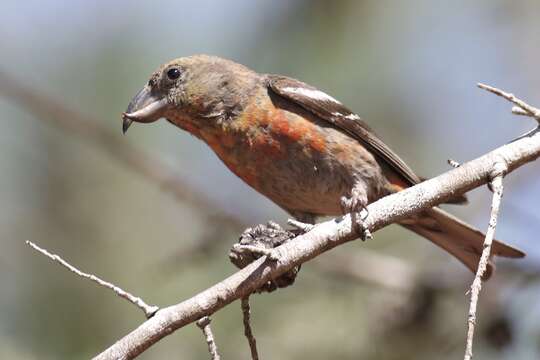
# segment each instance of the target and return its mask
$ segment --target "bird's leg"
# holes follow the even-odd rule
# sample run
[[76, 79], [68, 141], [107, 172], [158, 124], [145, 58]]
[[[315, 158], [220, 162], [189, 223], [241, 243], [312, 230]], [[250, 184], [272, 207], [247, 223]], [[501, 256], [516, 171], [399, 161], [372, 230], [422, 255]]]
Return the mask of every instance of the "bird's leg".
[[341, 197], [341, 204], [344, 214], [350, 213], [352, 225], [361, 236], [362, 240], [371, 239], [372, 237], [371, 232], [364, 226], [364, 222], [368, 215], [369, 215], [366, 207], [368, 202], [367, 192], [366, 192], [364, 183], [358, 182], [352, 189], [349, 197]]

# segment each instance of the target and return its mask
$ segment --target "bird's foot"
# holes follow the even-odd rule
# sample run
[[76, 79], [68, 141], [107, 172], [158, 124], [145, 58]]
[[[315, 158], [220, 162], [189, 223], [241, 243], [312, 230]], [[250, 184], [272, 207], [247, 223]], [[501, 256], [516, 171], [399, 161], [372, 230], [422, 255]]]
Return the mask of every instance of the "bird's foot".
[[342, 209], [345, 214], [350, 213], [352, 225], [354, 230], [360, 235], [363, 241], [372, 239], [373, 237], [369, 229], [365, 225], [365, 221], [369, 215], [369, 213], [366, 207], [367, 203], [367, 195], [363, 192], [355, 188], [351, 193], [351, 197], [341, 197], [341, 203]]

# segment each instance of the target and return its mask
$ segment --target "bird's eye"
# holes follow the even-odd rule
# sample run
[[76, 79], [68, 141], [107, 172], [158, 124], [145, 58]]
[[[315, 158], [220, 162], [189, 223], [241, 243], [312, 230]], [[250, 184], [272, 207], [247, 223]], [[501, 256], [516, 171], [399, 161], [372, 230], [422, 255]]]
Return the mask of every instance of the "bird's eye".
[[180, 76], [180, 70], [177, 68], [172, 68], [167, 71], [167, 77], [172, 80], [175, 80], [179, 78]]

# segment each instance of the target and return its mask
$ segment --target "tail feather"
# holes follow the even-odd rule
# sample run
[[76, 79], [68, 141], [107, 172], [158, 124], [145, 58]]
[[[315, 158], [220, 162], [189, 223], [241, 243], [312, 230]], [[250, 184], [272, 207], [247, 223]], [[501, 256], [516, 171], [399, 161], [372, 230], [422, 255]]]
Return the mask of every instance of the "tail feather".
[[[483, 244], [485, 237], [483, 233], [455, 217], [438, 208], [433, 208], [424, 213], [413, 223], [408, 222], [401, 225], [414, 232], [428, 239], [454, 256], [471, 270], [476, 273], [478, 264], [483, 248]], [[494, 270], [494, 266], [491, 259], [494, 255], [511, 258], [521, 258], [525, 256], [525, 253], [511, 246], [494, 239], [492, 247], [491, 256], [484, 278], [489, 278]]]

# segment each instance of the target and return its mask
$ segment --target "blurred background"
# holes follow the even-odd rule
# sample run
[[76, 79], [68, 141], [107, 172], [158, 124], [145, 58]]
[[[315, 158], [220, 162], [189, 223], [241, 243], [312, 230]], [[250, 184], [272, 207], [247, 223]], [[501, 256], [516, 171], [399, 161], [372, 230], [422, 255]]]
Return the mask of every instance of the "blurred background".
[[[230, 58], [258, 71], [293, 76], [327, 91], [361, 115], [419, 174], [429, 177], [449, 170], [446, 160], [468, 161], [516, 137], [534, 126], [531, 120], [510, 115], [510, 104], [475, 87], [481, 81], [515, 93], [534, 105], [540, 106], [538, 1], [341, 1], [163, 1], [159, 2], [109, 1], [3, 1], [0, 16], [0, 235], [0, 359], [86, 359], [98, 353], [145, 320], [139, 310], [106, 290], [80, 279], [24, 245], [30, 239], [83, 269], [113, 282], [156, 305], [165, 306], [184, 300], [236, 271], [227, 258], [228, 250], [245, 227], [272, 219], [284, 225], [288, 215], [232, 175], [205, 145], [162, 120], [150, 126], [134, 125], [127, 136], [122, 136], [120, 114], [154, 69], [171, 58], [204, 53]], [[253, 323], [261, 357], [279, 359], [455, 359], [463, 356], [471, 273], [432, 244], [394, 225], [375, 234], [373, 242], [351, 242], [303, 266], [295, 286], [268, 295], [252, 297]], [[474, 353], [478, 359], [540, 359], [540, 251], [536, 243], [540, 231], [538, 163], [533, 163], [508, 176], [497, 236], [525, 250], [529, 255], [524, 261], [498, 263], [498, 271], [481, 293]], [[213, 317], [213, 327], [222, 358], [249, 359], [249, 349], [243, 334], [240, 305], [236, 302]], [[204, 338], [195, 326], [185, 327], [142, 354], [141, 359], [208, 359]], [[485, 186], [470, 193], [470, 206], [447, 208], [479, 228], [486, 229], [491, 197]]]

